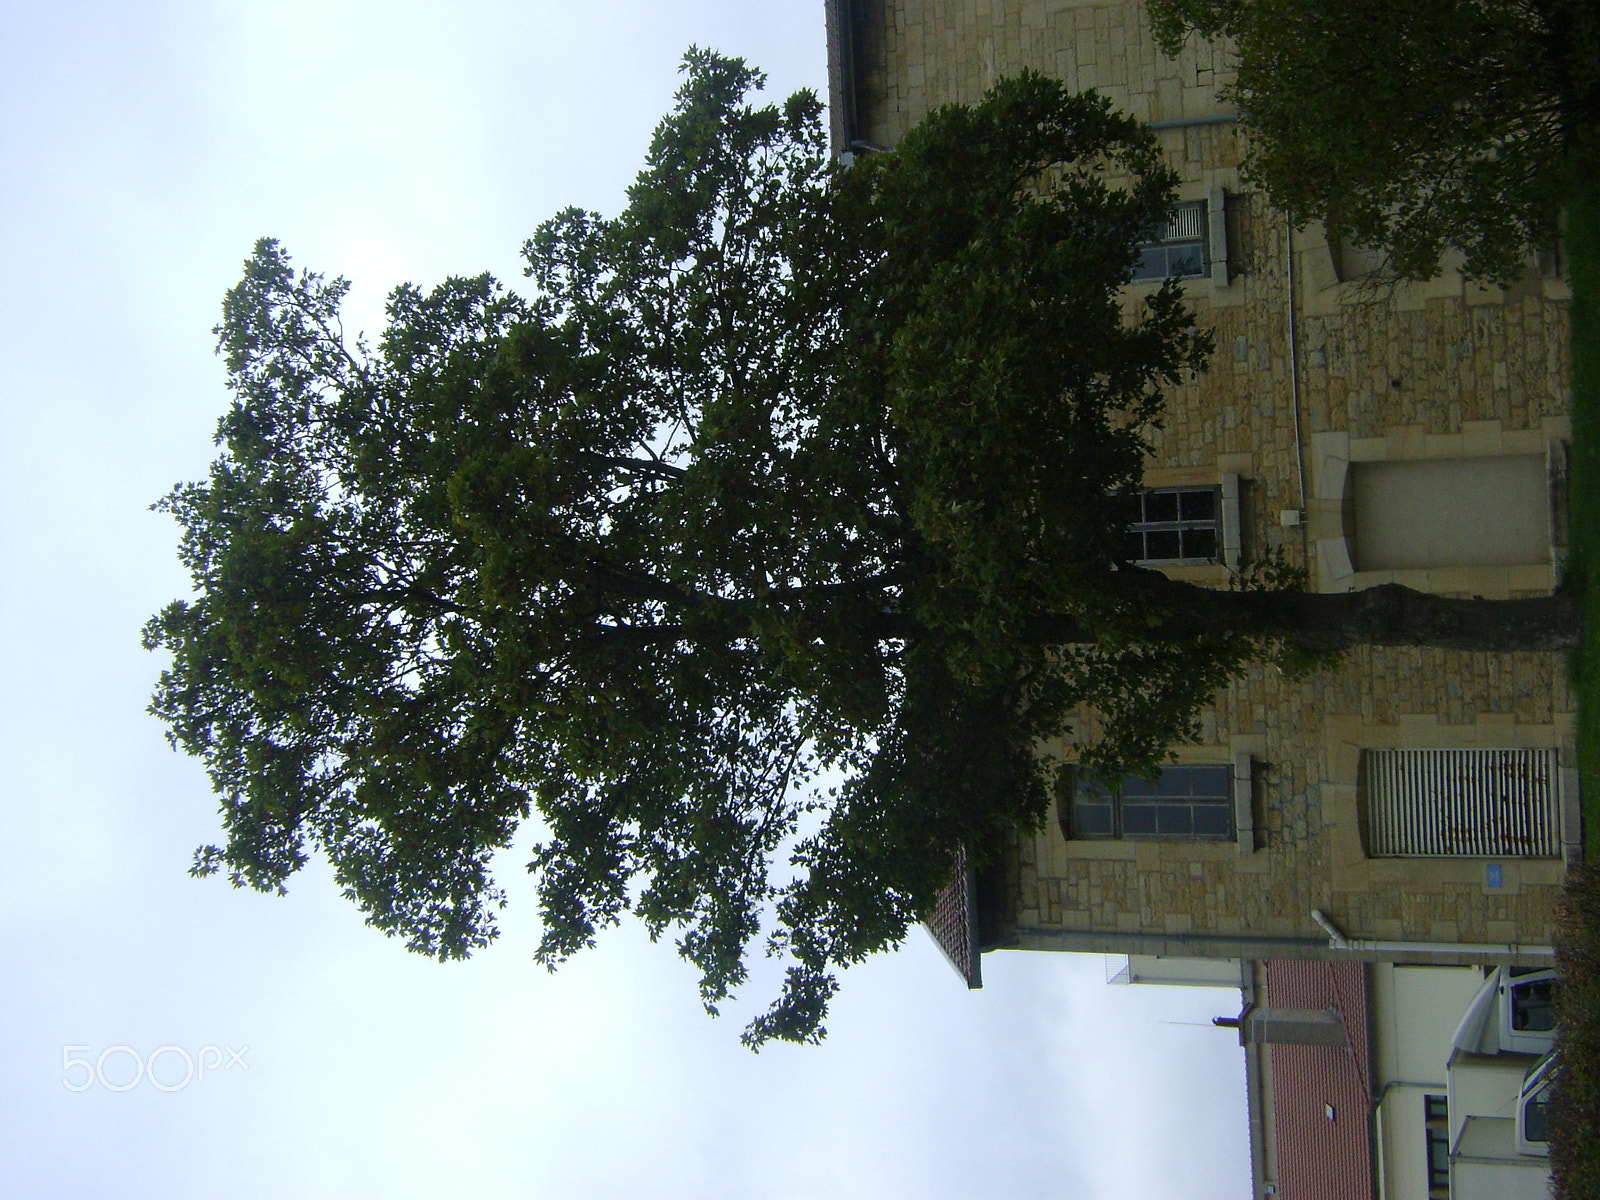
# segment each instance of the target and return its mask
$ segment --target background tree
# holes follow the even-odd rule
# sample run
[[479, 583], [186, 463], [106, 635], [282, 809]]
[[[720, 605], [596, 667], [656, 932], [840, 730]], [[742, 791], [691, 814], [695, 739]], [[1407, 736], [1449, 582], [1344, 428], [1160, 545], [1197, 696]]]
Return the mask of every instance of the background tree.
[[1600, 113], [1600, 9], [1587, 0], [1149, 0], [1157, 42], [1175, 56], [1190, 33], [1232, 39], [1237, 52], [1238, 78], [1229, 90], [1249, 130], [1245, 173], [1264, 188], [1273, 203], [1299, 220], [1322, 219], [1336, 236], [1385, 251], [1395, 274], [1418, 279], [1437, 275], [1446, 250], [1462, 251], [1467, 275], [1506, 283], [1522, 273], [1528, 253], [1557, 246], [1559, 214], [1569, 187], [1570, 154], [1578, 143], [1592, 143]]
[[[1120, 296], [1142, 236], [1171, 211], [1173, 182], [1148, 133], [1098, 99], [1031, 75], [998, 85], [978, 106], [935, 111], [895, 152], [842, 173], [828, 162], [816, 98], [801, 92], [779, 109], [745, 103], [761, 77], [739, 62], [691, 51], [684, 85], [619, 218], [568, 210], [543, 226], [525, 248], [533, 296], [522, 299], [483, 277], [395, 291], [378, 345], [345, 341], [338, 319], [346, 284], [295, 270], [275, 242], [260, 242], [218, 328], [233, 395], [209, 481], [179, 487], [160, 505], [179, 519], [197, 598], [169, 605], [146, 629], [147, 644], [172, 651], [152, 705], [180, 747], [203, 759], [221, 799], [227, 842], [198, 851], [195, 870], [270, 891], [320, 849], [372, 924], [444, 959], [485, 944], [502, 898], [487, 863], [535, 810], [546, 832], [532, 855], [544, 927], [538, 957], [553, 966], [630, 910], [698, 967], [708, 1009], [744, 980], [746, 949], [757, 936], [790, 962], [784, 993], [745, 1038], [816, 1039], [839, 967], [898, 942], [947, 880], [958, 848], [980, 865], [1046, 814], [1055, 767], [1036, 750], [1079, 704], [1102, 714], [1082, 759], [1105, 774], [1154, 768], [1232, 671], [1275, 646], [1321, 654], [1363, 640], [1511, 646], [1571, 640], [1564, 601], [1472, 605], [1390, 589], [1350, 596], [1196, 589], [1121, 561], [1121, 493], [1137, 485], [1164, 387], [1201, 367], [1208, 348], [1170, 285], [1129, 315]], [[812, 785], [827, 770], [844, 781], [822, 795]]]

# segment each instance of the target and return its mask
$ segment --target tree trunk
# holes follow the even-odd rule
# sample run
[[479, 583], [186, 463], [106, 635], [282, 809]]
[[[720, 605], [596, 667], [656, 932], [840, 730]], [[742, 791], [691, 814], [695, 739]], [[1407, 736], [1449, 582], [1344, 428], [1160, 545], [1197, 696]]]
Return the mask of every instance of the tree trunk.
[[[1562, 594], [1510, 600], [1454, 599], [1427, 594], [1393, 583], [1353, 592], [1335, 593], [1225, 591], [1172, 580], [1152, 571], [1139, 571], [1129, 590], [1130, 609], [1151, 613], [1151, 625], [1137, 636], [1142, 640], [1183, 640], [1218, 634], [1280, 639], [1297, 649], [1312, 653], [1340, 652], [1360, 645], [1417, 646], [1476, 652], [1558, 651], [1574, 650], [1581, 641], [1582, 607], [1579, 597]], [[1067, 619], [1043, 618], [1033, 632], [1042, 640], [1064, 644], [1089, 640], [1082, 628]]]

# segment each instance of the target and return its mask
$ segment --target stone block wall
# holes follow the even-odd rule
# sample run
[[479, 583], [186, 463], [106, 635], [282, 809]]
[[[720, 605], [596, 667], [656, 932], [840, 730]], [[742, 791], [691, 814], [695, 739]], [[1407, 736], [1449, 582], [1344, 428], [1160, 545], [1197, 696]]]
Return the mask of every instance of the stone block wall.
[[[1157, 134], [1181, 180], [1180, 199], [1225, 199], [1229, 280], [1187, 280], [1185, 293], [1217, 345], [1209, 371], [1172, 391], [1145, 478], [1152, 485], [1212, 482], [1238, 475], [1245, 559], [1274, 550], [1307, 569], [1314, 586], [1343, 589], [1384, 581], [1351, 573], [1340, 471], [1353, 461], [1539, 452], [1568, 435], [1566, 286], [1535, 271], [1509, 290], [1474, 287], [1452, 271], [1423, 286], [1340, 276], [1349, 261], [1316, 225], [1297, 230], [1240, 176], [1241, 135], [1227, 97], [1228, 50], [1193, 40], [1175, 60], [1155, 48], [1141, 4], [1066, 0], [857, 0], [854, 8], [856, 137], [887, 148], [936, 105], [976, 101], [997, 78], [1028, 68], [1107, 93], [1119, 108], [1164, 127]], [[1357, 776], [1363, 747], [1555, 747], [1571, 767], [1574, 702], [1558, 657], [1366, 648], [1348, 655], [1337, 668], [1297, 680], [1260, 665], [1229, 686], [1203, 721], [1201, 744], [1176, 748], [1179, 762], [1253, 762], [1254, 853], [1221, 842], [1069, 842], [1055, 825], [1019, 841], [1005, 874], [1016, 945], [1288, 958], [1323, 953], [1328, 942], [1309, 914], [1322, 908], [1350, 937], [1436, 943], [1547, 943], [1563, 866], [1558, 860], [1506, 860], [1498, 888], [1489, 886], [1483, 859], [1367, 859], [1361, 840]], [[1555, 563], [1543, 567], [1402, 577], [1413, 586], [1466, 595], [1510, 595], [1549, 590]], [[1224, 586], [1225, 568], [1182, 568], [1185, 577]], [[1250, 939], [1284, 939], [1253, 952], [1234, 943]], [[1130, 307], [1153, 285], [1131, 285]]]

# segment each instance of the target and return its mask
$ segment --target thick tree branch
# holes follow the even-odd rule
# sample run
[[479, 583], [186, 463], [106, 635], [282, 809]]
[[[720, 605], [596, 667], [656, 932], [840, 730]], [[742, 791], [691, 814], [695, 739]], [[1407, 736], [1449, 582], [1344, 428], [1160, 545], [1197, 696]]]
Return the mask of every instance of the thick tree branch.
[[[1341, 652], [1359, 645], [1412, 646], [1475, 652], [1565, 651], [1578, 647], [1581, 636], [1581, 604], [1576, 597], [1562, 594], [1511, 600], [1457, 599], [1430, 595], [1394, 583], [1347, 593], [1245, 592], [1207, 588], [1144, 571], [1129, 572], [1128, 609], [1151, 613], [1150, 625], [1138, 627], [1138, 640], [1179, 641], [1217, 635], [1281, 639], [1293, 648], [1314, 653]], [[1047, 643], [1068, 644], [1097, 640], [1082, 624], [1065, 617], [1041, 617], [1032, 624], [1029, 635]]]
[[663, 461], [606, 455], [595, 452], [585, 452], [584, 456], [590, 460], [630, 474], [672, 481], [681, 480], [687, 474], [684, 469]]

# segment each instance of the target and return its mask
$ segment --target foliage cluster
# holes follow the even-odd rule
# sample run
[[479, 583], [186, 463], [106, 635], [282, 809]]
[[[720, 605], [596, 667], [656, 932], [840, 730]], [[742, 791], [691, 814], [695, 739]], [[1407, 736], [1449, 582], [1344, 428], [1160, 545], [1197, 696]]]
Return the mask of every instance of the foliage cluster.
[[1562, 204], [1572, 185], [1567, 166], [1574, 146], [1594, 141], [1600, 116], [1600, 9], [1586, 0], [1193, 0], [1150, 0], [1156, 39], [1174, 55], [1191, 32], [1232, 41], [1237, 53], [1238, 75], [1231, 89], [1249, 131], [1246, 173], [1263, 186], [1274, 204], [1300, 220], [1323, 219], [1334, 237], [1386, 251], [1393, 272], [1408, 279], [1436, 276], [1447, 252], [1460, 251], [1467, 275], [1504, 283], [1522, 274], [1529, 251], [1555, 249]]
[[1054, 778], [1035, 748], [1085, 702], [1104, 714], [1104, 734], [1084, 762], [1107, 774], [1153, 769], [1254, 644], [1224, 630], [1147, 639], [1165, 613], [1147, 572], [1120, 561], [1119, 493], [1137, 485], [1164, 389], [1202, 366], [1209, 348], [1171, 286], [1127, 312], [1121, 293], [1141, 238], [1169, 215], [1174, 185], [1149, 133], [1099, 99], [1032, 75], [1001, 83], [978, 105], [937, 110], [895, 152], [845, 171], [830, 163], [814, 96], [754, 106], [760, 75], [737, 61], [693, 51], [681, 91], [618, 218], [569, 209], [541, 227], [525, 248], [531, 295], [519, 297], [484, 276], [395, 291], [377, 344], [345, 338], [338, 319], [346, 283], [295, 269], [276, 242], [260, 242], [217, 328], [233, 394], [209, 480], [178, 487], [160, 506], [177, 518], [196, 593], [153, 618], [145, 640], [172, 653], [152, 706], [181, 748], [203, 759], [221, 799], [227, 842], [198, 852], [195, 870], [271, 891], [319, 850], [372, 924], [428, 955], [459, 957], [491, 939], [501, 898], [488, 862], [534, 814], [545, 832], [532, 854], [544, 927], [537, 957], [553, 967], [630, 910], [696, 965], [708, 1009], [743, 982], [752, 941], [789, 961], [784, 995], [745, 1032], [748, 1041], [818, 1038], [837, 968], [897, 943], [946, 882], [958, 847], [980, 864], [1045, 815]]

